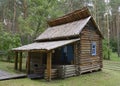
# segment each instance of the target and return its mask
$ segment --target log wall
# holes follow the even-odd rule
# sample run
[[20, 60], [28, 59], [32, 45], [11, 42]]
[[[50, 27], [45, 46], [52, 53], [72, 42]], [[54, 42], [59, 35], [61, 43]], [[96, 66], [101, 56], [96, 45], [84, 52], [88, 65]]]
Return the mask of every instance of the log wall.
[[75, 65], [79, 65], [80, 61], [79, 63], [80, 53], [80, 41], [76, 42], [74, 44], [74, 63]]
[[[51, 73], [51, 77], [52, 79], [57, 78], [65, 78], [74, 76], [78, 75], [76, 73], [76, 66], [74, 65], [52, 65]], [[48, 79], [47, 72], [47, 70], [45, 70], [44, 77], [46, 79]]]
[[[78, 66], [80, 74], [85, 72], [89, 72], [89, 71], [91, 72], [95, 70], [98, 70], [102, 68], [102, 39], [95, 28], [91, 26], [86, 26], [82, 31], [80, 35], [80, 41], [79, 46], [76, 42], [75, 47], [75, 52], [76, 50], [75, 56], [75, 63], [78, 64], [79, 62], [79, 68]], [[94, 57], [91, 52], [92, 47], [91, 49], [92, 42], [96, 42], [96, 54]]]

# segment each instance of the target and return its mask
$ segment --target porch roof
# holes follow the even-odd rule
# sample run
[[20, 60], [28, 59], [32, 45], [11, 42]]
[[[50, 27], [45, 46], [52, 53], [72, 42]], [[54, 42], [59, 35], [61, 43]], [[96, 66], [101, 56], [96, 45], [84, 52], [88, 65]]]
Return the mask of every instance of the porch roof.
[[42, 50], [50, 50], [63, 46], [77, 41], [81, 39], [79, 38], [75, 39], [65, 40], [58, 41], [54, 41], [44, 42], [37, 42], [26, 45], [16, 48], [11, 49], [14, 51], [29, 51]]

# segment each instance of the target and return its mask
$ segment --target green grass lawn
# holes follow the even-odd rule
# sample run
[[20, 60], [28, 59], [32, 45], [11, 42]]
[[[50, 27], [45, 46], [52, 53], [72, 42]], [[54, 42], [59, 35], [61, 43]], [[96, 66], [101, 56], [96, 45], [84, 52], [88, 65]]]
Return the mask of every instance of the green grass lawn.
[[111, 61], [119, 61], [120, 63], [120, 57], [118, 57], [117, 53], [111, 53], [110, 57]]
[[[25, 71], [22, 72], [14, 70], [14, 63], [6, 62], [0, 61], [0, 69], [2, 69], [3, 70], [14, 74], [15, 73], [23, 73]], [[23, 64], [23, 70], [25, 70], [25, 64]]]
[[13, 63], [5, 62], [0, 61], [0, 69], [1, 69], [5, 71], [7, 71], [11, 73], [15, 73], [17, 71], [14, 71], [14, 64]]
[[42, 79], [43, 80], [31, 80], [27, 78], [21, 79], [17, 79], [2, 81], [0, 81], [0, 86], [120, 86], [120, 71], [109, 70], [107, 69], [103, 69], [103, 71], [96, 72], [82, 75], [80, 76], [73, 77], [64, 79], [65, 80], [54, 80], [50, 82], [46, 82], [46, 81]]
[[[50, 81], [52, 82], [48, 82], [43, 79], [39, 80], [32, 80], [28, 78], [18, 79], [14, 79], [10, 80], [0, 81], [0, 86], [120, 86], [120, 62], [119, 58], [117, 58], [115, 54], [113, 54], [112, 61], [110, 61], [104, 60], [104, 67], [102, 71], [95, 72], [86, 74], [83, 74], [79, 76], [64, 79], [54, 80]], [[8, 71], [12, 71], [13, 74], [15, 72], [13, 68], [14, 66], [14, 64], [12, 63], [0, 62], [0, 69], [2, 69]]]

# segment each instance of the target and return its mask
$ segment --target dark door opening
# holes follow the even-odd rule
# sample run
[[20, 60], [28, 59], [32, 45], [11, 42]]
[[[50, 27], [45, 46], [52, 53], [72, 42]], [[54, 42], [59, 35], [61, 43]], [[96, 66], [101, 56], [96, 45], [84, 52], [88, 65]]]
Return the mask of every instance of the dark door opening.
[[54, 50], [56, 51], [53, 53], [52, 64], [59, 65], [69, 65], [73, 63], [74, 55], [74, 50], [73, 45], [67, 45], [62, 47]]

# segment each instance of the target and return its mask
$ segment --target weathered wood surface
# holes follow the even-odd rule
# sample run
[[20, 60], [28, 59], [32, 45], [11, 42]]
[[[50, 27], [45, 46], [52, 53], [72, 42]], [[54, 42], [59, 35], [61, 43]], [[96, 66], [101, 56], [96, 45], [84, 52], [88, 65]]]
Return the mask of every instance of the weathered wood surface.
[[22, 52], [20, 52], [19, 63], [19, 71], [23, 70], [22, 69]]
[[[51, 69], [51, 77], [52, 79], [57, 78], [65, 78], [73, 76], [76, 76], [76, 66], [74, 65], [53, 65], [54, 68], [57, 68], [55, 69]], [[48, 79], [47, 70], [45, 70], [44, 78], [47, 79]]]
[[12, 79], [23, 78], [27, 76], [26, 74], [12, 74], [5, 71], [0, 70], [0, 81], [5, 80]]
[[[78, 72], [79, 70], [80, 74], [82, 73], [89, 72], [103, 68], [102, 67], [102, 40], [99, 34], [98, 34], [96, 29], [94, 28], [96, 27], [88, 27], [86, 26], [82, 31], [80, 37], [81, 41], [80, 39], [80, 46], [79, 44], [80, 50], [81, 51], [77, 50], [78, 54], [79, 52], [79, 57], [78, 55], [77, 59], [79, 63]], [[92, 56], [91, 51], [91, 46], [92, 42], [96, 42], [96, 55], [94, 56]], [[91, 22], [87, 23], [90, 24], [91, 24]], [[77, 54], [76, 52], [75, 54]]]
[[43, 78], [44, 77], [45, 65], [40, 65], [37, 67], [33, 66], [33, 70], [32, 68], [33, 72], [32, 70], [33, 73], [29, 74], [28, 77], [32, 79]]
[[48, 78], [48, 79], [46, 80], [51, 81], [51, 77], [52, 79], [51, 75], [52, 77], [51, 73], [52, 75], [52, 69], [51, 71], [52, 67], [52, 52], [50, 50], [47, 54], [47, 73], [46, 74]]
[[40, 66], [42, 67], [34, 68], [34, 71], [32, 71], [36, 74], [44, 74], [45, 67], [43, 66], [44, 67]]
[[18, 68], [18, 52], [15, 52], [15, 62], [14, 69], [17, 70]]
[[[51, 69], [51, 79], [58, 78], [58, 69]], [[46, 69], [44, 73], [44, 77], [47, 81], [49, 77], [48, 76], [47, 71]]]
[[36, 63], [38, 67], [41, 67], [42, 63], [42, 58], [44, 55], [44, 53], [38, 52], [30, 52], [31, 56], [31, 69], [34, 68], [34, 67]]
[[63, 66], [59, 66], [58, 73], [58, 77], [60, 78], [64, 78], [74, 76], [76, 76], [76, 66], [74, 65], [61, 65]]
[[64, 24], [70, 22], [76, 21], [87, 17], [90, 16], [89, 10], [86, 8], [82, 8], [82, 9], [75, 11], [71, 13], [65, 15], [60, 18], [53, 20], [48, 22], [49, 26], [54, 26]]
[[30, 61], [31, 57], [30, 52], [28, 52], [27, 63], [27, 74], [30, 74]]
[[38, 74], [30, 74], [29, 73], [28, 78], [33, 79], [40, 79], [44, 77], [44, 75]]

